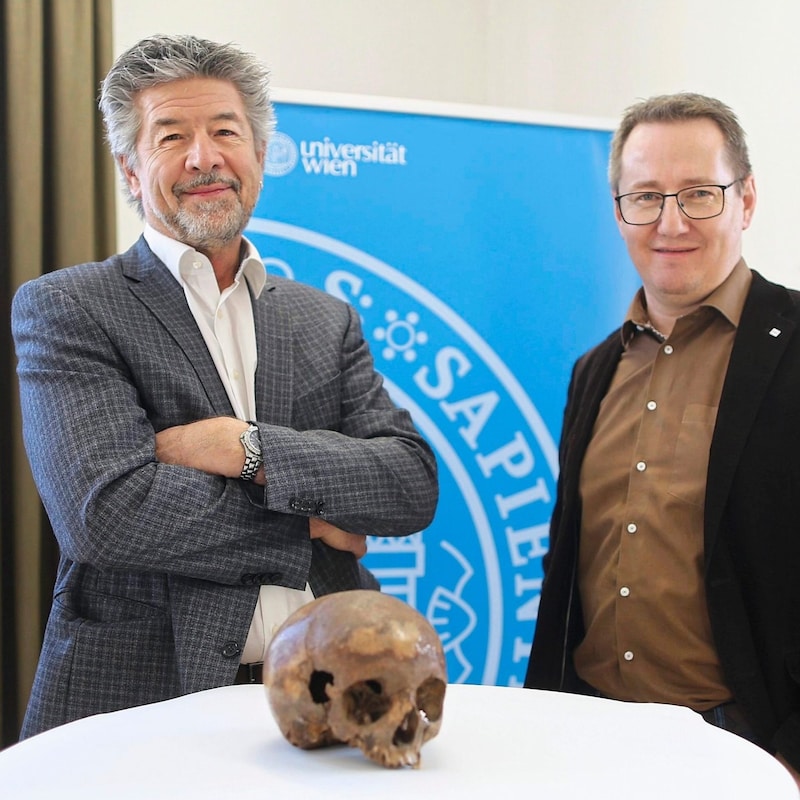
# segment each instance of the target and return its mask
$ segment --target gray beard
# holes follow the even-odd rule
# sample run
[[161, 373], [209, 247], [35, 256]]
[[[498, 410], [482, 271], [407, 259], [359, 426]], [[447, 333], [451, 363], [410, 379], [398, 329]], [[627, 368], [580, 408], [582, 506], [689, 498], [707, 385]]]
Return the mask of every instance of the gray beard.
[[[235, 197], [222, 201], [210, 201], [198, 204], [191, 212], [179, 202], [177, 211], [173, 214], [157, 214], [160, 220], [177, 240], [192, 247], [201, 252], [211, 251], [235, 241], [242, 235], [254, 208], [244, 208], [239, 193], [242, 185], [237, 181], [229, 181], [229, 185], [235, 190]], [[180, 192], [206, 185], [210, 185], [220, 180], [215, 172], [202, 176], [187, 184], [176, 187], [180, 201]]]
[[246, 226], [250, 215], [237, 200], [233, 208], [220, 208], [218, 201], [200, 204], [193, 212], [181, 207], [176, 213], [162, 220], [170, 230], [174, 230], [178, 234], [176, 238], [183, 243], [191, 246], [199, 251], [212, 250], [217, 247], [229, 244], [240, 237]]

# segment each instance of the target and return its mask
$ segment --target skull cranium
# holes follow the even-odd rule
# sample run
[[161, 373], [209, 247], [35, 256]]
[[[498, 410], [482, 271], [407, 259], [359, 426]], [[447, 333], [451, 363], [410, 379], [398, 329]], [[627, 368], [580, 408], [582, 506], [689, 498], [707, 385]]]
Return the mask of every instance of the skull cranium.
[[424, 616], [402, 600], [375, 591], [355, 590], [322, 596], [293, 613], [274, 635], [265, 657], [264, 682], [271, 710], [285, 739], [306, 750], [341, 742], [360, 748], [368, 758], [386, 767], [419, 766], [421, 745], [438, 734], [441, 726], [446, 682], [445, 658], [440, 640]]

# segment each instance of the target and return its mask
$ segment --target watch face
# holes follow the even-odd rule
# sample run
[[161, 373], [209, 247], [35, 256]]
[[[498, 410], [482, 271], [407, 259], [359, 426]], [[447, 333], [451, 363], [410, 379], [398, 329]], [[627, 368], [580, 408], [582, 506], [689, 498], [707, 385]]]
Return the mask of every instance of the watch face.
[[261, 447], [260, 436], [257, 428], [250, 428], [244, 432], [244, 442], [248, 449], [257, 454], [260, 455], [262, 451]]

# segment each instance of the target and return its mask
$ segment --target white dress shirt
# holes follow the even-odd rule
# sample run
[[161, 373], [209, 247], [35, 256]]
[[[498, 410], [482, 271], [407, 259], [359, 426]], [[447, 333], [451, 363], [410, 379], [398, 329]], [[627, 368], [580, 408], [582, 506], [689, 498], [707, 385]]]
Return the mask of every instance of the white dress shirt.
[[[259, 296], [266, 282], [265, 267], [254, 245], [244, 238], [246, 250], [233, 284], [220, 292], [212, 266], [208, 258], [191, 247], [168, 237], [146, 224], [144, 237], [154, 254], [165, 264], [184, 290], [189, 307], [207, 346], [237, 417], [243, 420], [254, 420], [256, 409], [254, 388], [257, 354], [254, 320], [248, 284], [255, 297]], [[270, 639], [280, 624], [295, 610], [315, 598], [307, 584], [303, 591], [272, 585], [262, 585], [242, 656], [242, 663], [261, 662]]]

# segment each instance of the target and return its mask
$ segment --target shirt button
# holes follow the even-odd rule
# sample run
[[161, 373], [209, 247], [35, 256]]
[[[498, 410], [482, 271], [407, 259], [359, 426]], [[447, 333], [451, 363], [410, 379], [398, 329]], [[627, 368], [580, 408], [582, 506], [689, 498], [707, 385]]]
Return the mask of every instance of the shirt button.
[[646, 404], [646, 408], [651, 411], [655, 410], [657, 408], [657, 404], [656, 402], [651, 400]]
[[629, 523], [627, 526], [627, 532], [632, 534], [637, 532], [637, 525], [634, 523]]
[[633, 660], [634, 656], [633, 652], [628, 650], [624, 652], [623, 656], [624, 660], [625, 660], [629, 662]]
[[641, 461], [636, 464], [636, 467], [637, 471], [641, 472], [645, 471], [646, 467], [646, 463], [643, 461]]
[[663, 349], [664, 353], [668, 355], [673, 353], [673, 349], [672, 345], [665, 345]]
[[202, 263], [198, 261], [196, 261], [192, 263], [192, 267], [196, 270], [198, 270], [202, 268]]
[[619, 592], [620, 596], [624, 597], [628, 597], [630, 595], [630, 591], [629, 587], [625, 586], [624, 586], [620, 588]]

